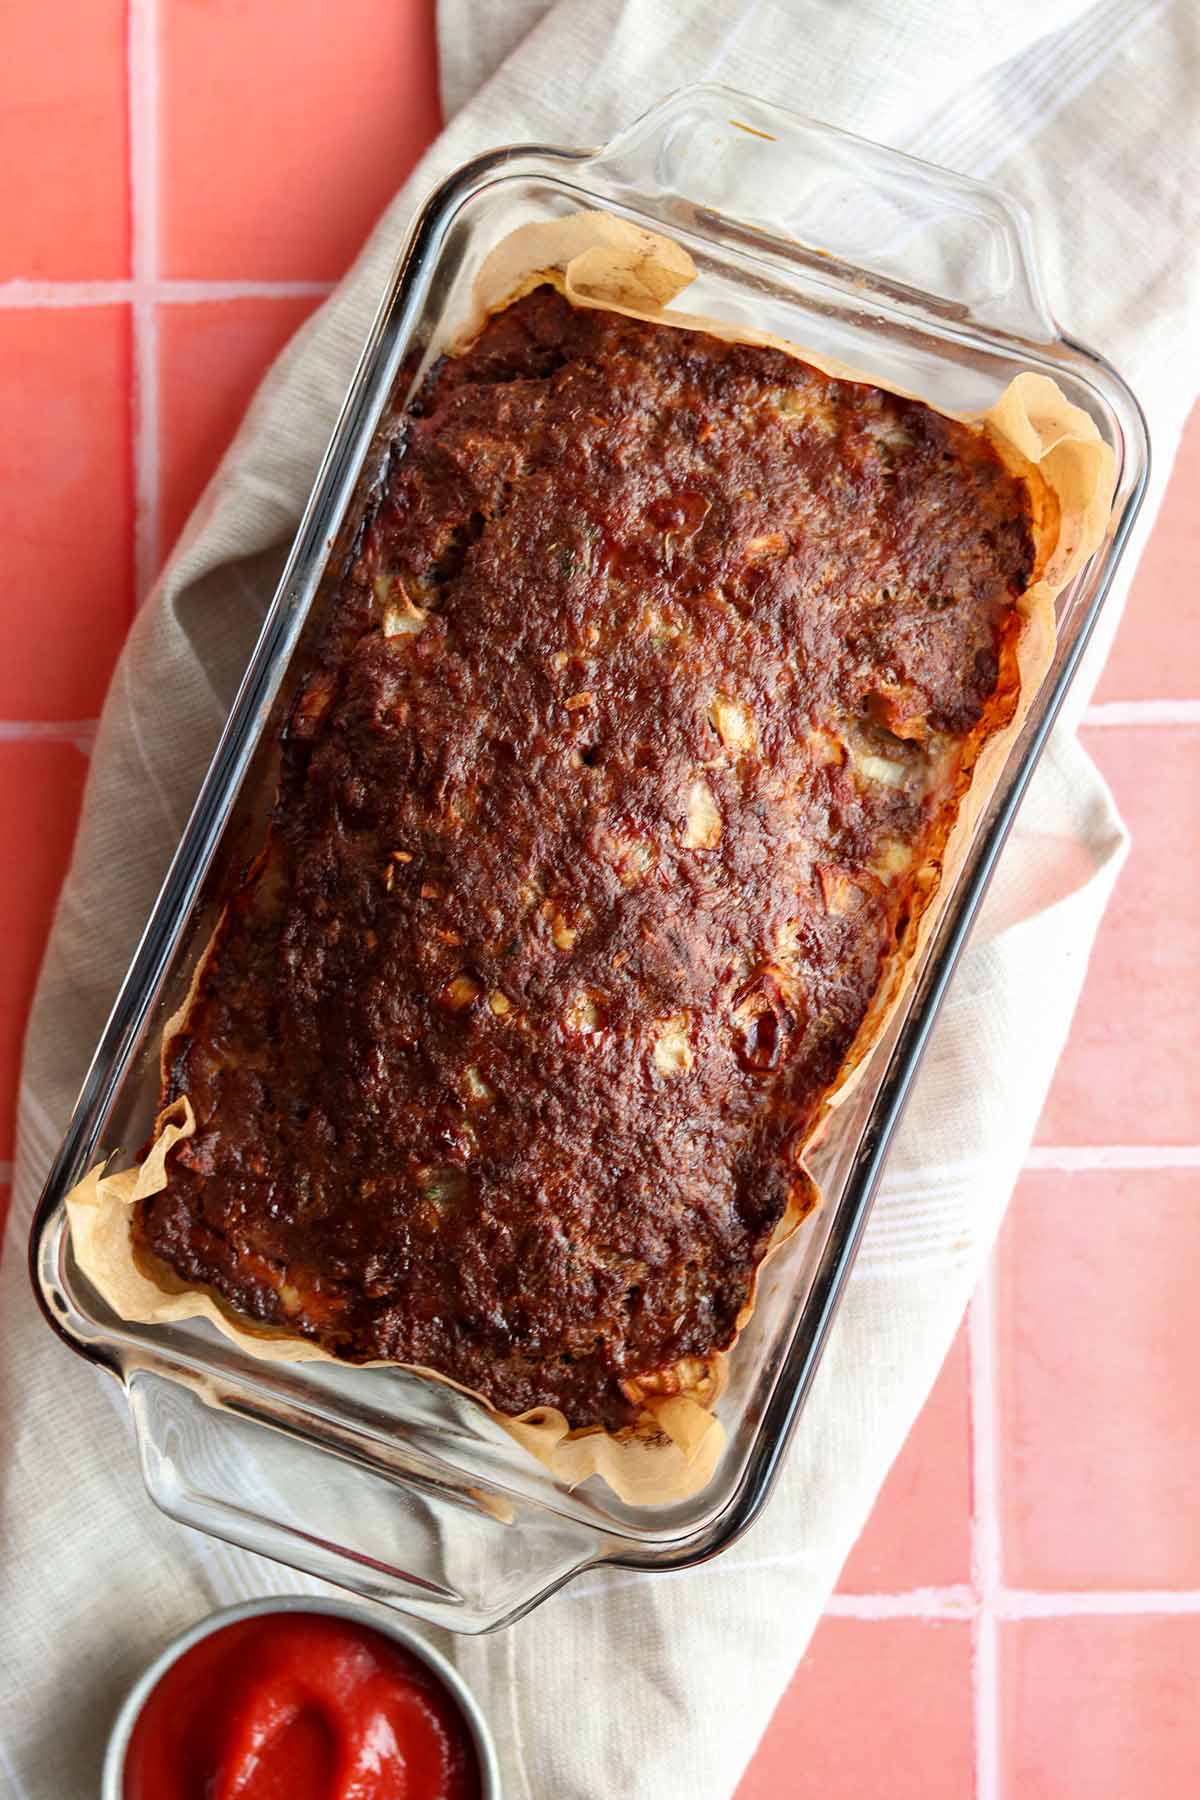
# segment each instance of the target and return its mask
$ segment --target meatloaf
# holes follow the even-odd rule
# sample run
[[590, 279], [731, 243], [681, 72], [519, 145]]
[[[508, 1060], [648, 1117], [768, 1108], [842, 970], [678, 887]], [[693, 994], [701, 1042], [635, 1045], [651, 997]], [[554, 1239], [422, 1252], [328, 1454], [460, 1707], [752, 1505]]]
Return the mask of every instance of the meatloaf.
[[1013, 645], [1034, 555], [1028, 496], [981, 432], [867, 383], [835, 379], [782, 352], [575, 305], [545, 284], [493, 316], [471, 347], [434, 365], [408, 409], [282, 734], [278, 795], [261, 852], [229, 893], [185, 1020], [165, 1049], [163, 1103], [188, 1095], [197, 1129], [171, 1156], [166, 1188], [136, 1208], [136, 1255], [214, 1293], [239, 1316], [301, 1334], [342, 1358], [418, 1364], [477, 1391], [505, 1413], [552, 1403], [574, 1424], [627, 1425], [642, 1398], [731, 1342], [778, 1222], [809, 1200], [798, 1156], [907, 940], [984, 731], [1013, 713]]

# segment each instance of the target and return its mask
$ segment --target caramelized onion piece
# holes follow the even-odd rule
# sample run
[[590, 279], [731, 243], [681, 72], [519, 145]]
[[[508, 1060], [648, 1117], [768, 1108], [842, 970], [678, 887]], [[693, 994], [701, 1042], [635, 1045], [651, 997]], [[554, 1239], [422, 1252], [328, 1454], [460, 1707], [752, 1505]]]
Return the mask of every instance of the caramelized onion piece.
[[761, 1075], [772, 1073], [786, 1061], [803, 1027], [803, 1004], [794, 982], [785, 980], [781, 970], [770, 964], [743, 987], [735, 998], [733, 1014], [733, 1046], [739, 1064], [748, 1074]]

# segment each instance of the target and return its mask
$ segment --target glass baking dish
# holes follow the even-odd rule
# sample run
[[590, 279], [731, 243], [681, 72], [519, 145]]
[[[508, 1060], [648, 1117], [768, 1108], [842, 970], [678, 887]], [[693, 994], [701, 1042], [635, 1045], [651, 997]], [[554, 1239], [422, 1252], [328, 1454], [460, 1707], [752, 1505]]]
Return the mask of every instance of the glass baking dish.
[[[513, 1620], [583, 1568], [601, 1564], [658, 1571], [690, 1565], [729, 1546], [765, 1505], [798, 1421], [924, 1044], [1021, 797], [1091, 631], [1145, 488], [1149, 448], [1137, 401], [1106, 362], [1061, 334], [1045, 305], [1027, 216], [997, 191], [716, 86], [677, 92], [597, 152], [517, 145], [479, 157], [446, 180], [417, 217], [389, 283], [224, 734], [88, 1074], [33, 1225], [30, 1270], [46, 1317], [66, 1342], [123, 1382], [135, 1422], [143, 1475], [154, 1501], [175, 1518], [441, 1625], [473, 1633]], [[568, 1493], [526, 1456], [474, 1401], [400, 1370], [262, 1363], [201, 1322], [145, 1328], [113, 1317], [76, 1268], [65, 1223], [64, 1194], [102, 1156], [131, 1160], [149, 1134], [158, 1098], [158, 1040], [212, 927], [222, 873], [243, 861], [271, 798], [273, 729], [289, 699], [289, 666], [343, 566], [407, 390], [460, 325], [481, 257], [518, 224], [598, 206], [671, 235], [691, 252], [700, 276], [682, 300], [688, 311], [755, 324], [956, 411], [986, 408], [1020, 369], [1044, 371], [1093, 418], [1117, 455], [1117, 494], [1107, 540], [1058, 601], [1058, 649], [951, 891], [939, 896], [937, 925], [905, 1002], [813, 1162], [826, 1202], [768, 1267], [719, 1406], [729, 1444], [712, 1483], [689, 1500], [650, 1509], [624, 1504], [595, 1479]]]

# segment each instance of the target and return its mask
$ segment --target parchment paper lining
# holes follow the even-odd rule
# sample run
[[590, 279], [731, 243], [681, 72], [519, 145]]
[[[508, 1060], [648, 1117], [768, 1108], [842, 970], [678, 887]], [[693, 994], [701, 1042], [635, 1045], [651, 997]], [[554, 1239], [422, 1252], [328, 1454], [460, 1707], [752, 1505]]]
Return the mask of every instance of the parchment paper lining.
[[[955, 812], [944, 812], [942, 841], [916, 874], [910, 923], [798, 1160], [792, 1200], [771, 1239], [766, 1256], [774, 1255], [820, 1199], [803, 1157], [824, 1134], [858, 1079], [912, 978], [935, 920], [934, 895], [950, 890], [968, 851], [973, 832], [1055, 651], [1054, 599], [1100, 543], [1109, 517], [1115, 476], [1114, 457], [1092, 421], [1046, 377], [1024, 372], [982, 415], [953, 415], [985, 432], [1010, 470], [1024, 479], [1031, 496], [1036, 552], [1035, 581], [1018, 603], [1019, 626], [1003, 649], [998, 688], [966, 745]], [[834, 376], [906, 395], [908, 391], [775, 337], [711, 318], [669, 310], [670, 302], [695, 278], [696, 268], [682, 246], [611, 215], [587, 212], [517, 228], [484, 261], [476, 281], [470, 318], [451, 349], [467, 349], [491, 315], [548, 280], [575, 306], [598, 308], [678, 329], [700, 330], [727, 341], [769, 346]], [[598, 1426], [570, 1431], [563, 1413], [547, 1405], [515, 1417], [497, 1412], [475, 1394], [504, 1428], [568, 1490], [596, 1474], [627, 1504], [656, 1505], [685, 1499], [710, 1481], [724, 1448], [724, 1430], [713, 1409], [724, 1382], [727, 1351], [640, 1379], [649, 1387], [637, 1424], [615, 1435]], [[196, 1126], [186, 1095], [162, 1112], [154, 1144], [141, 1164], [110, 1176], [99, 1163], [66, 1198], [73, 1248], [79, 1267], [119, 1317], [146, 1324], [204, 1318], [254, 1357], [281, 1362], [337, 1360], [297, 1333], [254, 1327], [228, 1309], [217, 1295], [181, 1284], [165, 1266], [142, 1268], [134, 1256], [129, 1225], [133, 1204], [165, 1188], [167, 1156]], [[164, 1042], [181, 1027], [205, 956], [201, 956], [188, 998], [164, 1034]], [[764, 1257], [737, 1326], [742, 1331], [751, 1316]], [[414, 1371], [469, 1393], [434, 1370]]]

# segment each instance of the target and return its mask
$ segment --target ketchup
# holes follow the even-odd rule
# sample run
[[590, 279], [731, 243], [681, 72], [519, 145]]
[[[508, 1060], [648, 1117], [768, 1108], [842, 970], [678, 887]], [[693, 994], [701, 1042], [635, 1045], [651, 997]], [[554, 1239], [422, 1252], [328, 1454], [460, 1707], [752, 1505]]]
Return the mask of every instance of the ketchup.
[[480, 1800], [480, 1772], [469, 1728], [455, 1700], [426, 1665], [379, 1631], [332, 1614], [281, 1611], [236, 1622], [207, 1635], [171, 1665], [151, 1692], [135, 1723], [126, 1756], [122, 1800]]

